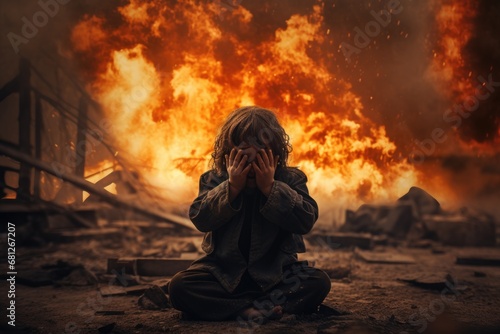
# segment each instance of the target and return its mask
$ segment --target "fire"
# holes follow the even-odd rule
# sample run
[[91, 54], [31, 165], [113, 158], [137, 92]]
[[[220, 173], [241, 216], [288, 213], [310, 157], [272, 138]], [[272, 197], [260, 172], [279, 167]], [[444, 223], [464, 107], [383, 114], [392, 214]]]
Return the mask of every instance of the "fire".
[[[96, 165], [88, 168], [86, 168], [86, 172], [85, 179], [90, 182], [95, 183], [110, 174], [114, 171], [114, 166], [112, 161], [104, 160]], [[103, 188], [112, 193], [116, 195], [116, 185], [113, 183]], [[90, 194], [86, 192], [83, 192], [82, 201], [84, 201], [88, 198]]]
[[443, 89], [443, 93], [448, 95], [447, 97], [455, 101], [462, 100], [474, 94], [474, 86], [472, 83], [472, 73], [464, 57], [464, 50], [472, 35], [473, 24], [473, 20], [477, 13], [477, 2], [471, 0], [459, 1], [434, 0], [435, 5], [439, 7], [436, 18], [438, 42], [436, 44], [436, 48], [433, 52], [433, 61], [430, 68], [433, 78]]
[[[467, 48], [474, 32], [474, 20], [478, 13], [478, 2], [470, 0], [465, 1], [433, 0], [433, 4], [439, 9], [435, 19], [437, 27], [435, 47], [432, 62], [429, 68], [429, 74], [440, 89], [443, 96], [448, 102], [449, 107], [456, 105], [461, 106], [468, 102], [473, 101], [479, 83], [483, 83], [477, 79], [487, 75], [487, 73], [475, 73], [467, 56]], [[459, 136], [459, 131], [455, 131], [456, 137], [456, 146], [450, 149], [456, 153], [456, 149], [470, 156], [492, 156], [496, 154], [499, 140], [495, 133], [486, 134], [486, 140], [480, 142], [468, 136]], [[477, 106], [487, 103], [484, 101], [479, 101]], [[496, 134], [500, 134], [499, 128]], [[494, 70], [492, 65], [490, 71]], [[470, 122], [472, 120], [463, 120]]]
[[[232, 109], [242, 105], [257, 104], [275, 110], [290, 136], [294, 148], [291, 164], [299, 166], [308, 174], [310, 191], [320, 204], [321, 220], [330, 224], [347, 207], [355, 207], [363, 202], [392, 200], [403, 194], [418, 181], [418, 173], [406, 162], [396, 157], [396, 145], [388, 137], [384, 127], [376, 124], [363, 114], [362, 99], [352, 92], [351, 85], [335, 73], [330, 72], [325, 64], [326, 56], [322, 56], [314, 49], [323, 44], [327, 31], [323, 23], [321, 4], [315, 5], [309, 14], [293, 14], [283, 27], [276, 30], [271, 37], [250, 37], [252, 14], [242, 6], [223, 13], [217, 3], [199, 4], [189, 0], [178, 1], [169, 8], [163, 1], [133, 1], [117, 10], [121, 17], [118, 22], [108, 22], [103, 18], [87, 16], [75, 26], [72, 36], [75, 57], [92, 63], [86, 69], [94, 96], [103, 106], [113, 125], [112, 134], [120, 150], [135, 159], [136, 167], [150, 183], [163, 189], [164, 197], [178, 203], [188, 203], [196, 196], [199, 175], [206, 170], [217, 128]], [[96, 43], [90, 43], [89, 34], [99, 37]]]

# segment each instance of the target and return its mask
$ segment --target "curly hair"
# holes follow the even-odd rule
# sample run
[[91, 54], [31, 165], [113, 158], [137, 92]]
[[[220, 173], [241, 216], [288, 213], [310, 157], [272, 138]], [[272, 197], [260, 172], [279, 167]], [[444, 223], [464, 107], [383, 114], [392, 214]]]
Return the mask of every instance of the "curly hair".
[[246, 106], [237, 109], [230, 113], [221, 127], [215, 140], [214, 149], [211, 160], [213, 169], [220, 175], [227, 171], [225, 164], [225, 154], [229, 154], [232, 148], [239, 145], [242, 141], [260, 148], [271, 148], [274, 155], [278, 155], [279, 157], [277, 172], [287, 167], [288, 156], [292, 151], [292, 147], [289, 141], [289, 137], [282, 126], [280, 125], [276, 116], [272, 111], [258, 106]]

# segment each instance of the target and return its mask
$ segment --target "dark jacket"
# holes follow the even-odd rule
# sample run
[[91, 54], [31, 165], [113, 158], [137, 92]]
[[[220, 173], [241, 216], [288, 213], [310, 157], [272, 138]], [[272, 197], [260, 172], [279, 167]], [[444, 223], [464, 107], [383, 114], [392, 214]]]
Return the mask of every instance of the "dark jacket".
[[[253, 211], [244, 205], [244, 196], [248, 196], [253, 191], [245, 188], [231, 204], [228, 200], [228, 178], [227, 173], [220, 177], [212, 170], [201, 175], [198, 196], [190, 206], [189, 213], [190, 218], [199, 231], [205, 232], [202, 248], [208, 254], [192, 263], [191, 268], [201, 268], [209, 270], [229, 293], [234, 291], [246, 270], [256, 283], [265, 291], [277, 284], [282, 278], [283, 266], [297, 261], [297, 252], [306, 252], [302, 236], [311, 230], [318, 217], [318, 205], [308, 193], [306, 175], [298, 169], [289, 167], [276, 173], [274, 183], [268, 198], [254, 188], [255, 205]], [[251, 233], [248, 264], [238, 245], [241, 230], [245, 220], [245, 215], [250, 215]]]

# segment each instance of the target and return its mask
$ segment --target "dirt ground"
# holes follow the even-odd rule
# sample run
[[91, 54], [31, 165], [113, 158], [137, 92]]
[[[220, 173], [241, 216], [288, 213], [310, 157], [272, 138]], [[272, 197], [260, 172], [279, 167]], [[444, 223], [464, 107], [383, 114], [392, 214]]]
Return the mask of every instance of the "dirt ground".
[[[75, 274], [49, 285], [33, 287], [16, 282], [16, 328], [18, 332], [29, 333], [258, 333], [484, 333], [500, 333], [500, 267], [455, 265], [457, 254], [479, 253], [500, 257], [500, 248], [470, 249], [444, 247], [433, 243], [416, 248], [401, 246], [378, 246], [370, 252], [385, 252], [410, 255], [415, 259], [415, 264], [389, 264], [367, 263], [358, 257], [353, 249], [329, 249], [308, 244], [309, 251], [301, 258], [313, 261], [315, 267], [326, 269], [332, 276], [332, 288], [319, 313], [310, 315], [289, 316], [260, 325], [234, 321], [220, 322], [203, 322], [184, 319], [178, 311], [172, 309], [160, 310], [145, 310], [138, 307], [138, 295], [102, 297], [98, 289], [113, 282], [112, 276], [106, 274], [107, 258], [133, 256], [165, 257], [199, 249], [201, 236], [180, 237], [164, 235], [157, 231], [145, 231], [127, 228], [121, 236], [96, 238], [68, 243], [40, 242], [38, 246], [17, 248], [18, 275], [37, 269], [34, 276], [43, 277], [43, 265], [53, 265], [60, 261], [83, 265], [91, 277]], [[429, 276], [434, 285], [413, 285], [399, 279], [411, 279], [422, 275]], [[169, 277], [134, 277], [139, 283], [166, 282]], [[96, 315], [95, 311], [121, 311], [119, 315]], [[436, 279], [448, 275], [450, 285], [435, 283]], [[0, 332], [7, 333], [13, 329], [3, 321]], [[5, 310], [6, 298], [2, 298], [1, 308]]]

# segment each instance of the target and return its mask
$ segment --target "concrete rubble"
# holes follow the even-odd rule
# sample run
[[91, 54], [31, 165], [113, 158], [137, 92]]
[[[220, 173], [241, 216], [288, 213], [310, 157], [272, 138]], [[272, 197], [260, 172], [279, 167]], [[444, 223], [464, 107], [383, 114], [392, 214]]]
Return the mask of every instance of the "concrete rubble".
[[[457, 246], [494, 246], [496, 242], [496, 228], [494, 218], [488, 214], [464, 208], [456, 212], [443, 211], [438, 201], [425, 191], [417, 187], [411, 187], [407, 194], [398, 199], [395, 204], [383, 205], [364, 204], [355, 211], [347, 210], [345, 224], [340, 227], [339, 231], [345, 233], [361, 233], [365, 238], [367, 233], [374, 235], [385, 235], [398, 240], [410, 240], [414, 243], [416, 239], [425, 239], [437, 241], [444, 245]], [[369, 249], [369, 247], [359, 247]]]

